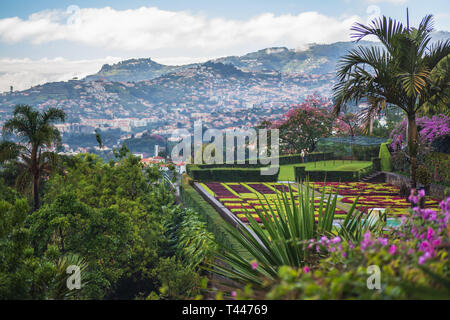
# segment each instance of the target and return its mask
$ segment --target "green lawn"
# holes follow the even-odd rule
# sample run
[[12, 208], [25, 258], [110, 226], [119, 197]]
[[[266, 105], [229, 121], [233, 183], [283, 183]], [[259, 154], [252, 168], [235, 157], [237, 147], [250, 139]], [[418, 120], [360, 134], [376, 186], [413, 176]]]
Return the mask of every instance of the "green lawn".
[[339, 160], [329, 160], [327, 161], [312, 162], [303, 164], [298, 164], [280, 165], [280, 173], [278, 179], [280, 181], [295, 181], [294, 166], [305, 166], [306, 170], [327, 171], [333, 170], [334, 171], [353, 171], [365, 168], [373, 164], [371, 161], [361, 161]]

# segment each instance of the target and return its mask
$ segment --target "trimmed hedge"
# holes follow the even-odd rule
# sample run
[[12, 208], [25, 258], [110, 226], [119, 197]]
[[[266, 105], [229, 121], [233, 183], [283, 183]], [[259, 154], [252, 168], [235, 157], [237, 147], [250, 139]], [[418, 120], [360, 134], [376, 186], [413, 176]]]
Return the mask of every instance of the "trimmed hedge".
[[[334, 156], [334, 152], [314, 152], [306, 155], [304, 161], [307, 162], [311, 162], [327, 160], [332, 160]], [[279, 156], [279, 165], [283, 165], [294, 164], [302, 163], [302, 158], [300, 154], [294, 154], [292, 155], [285, 155]]]
[[381, 144], [380, 146], [379, 157], [381, 160], [381, 170], [384, 171], [388, 171], [388, 172], [392, 171], [392, 168], [391, 155], [389, 151], [388, 146], [389, 145], [393, 142], [392, 141], [390, 138], [387, 142]]
[[254, 182], [275, 182], [278, 180], [278, 176], [279, 172], [273, 175], [261, 175], [261, 168], [257, 168], [237, 169], [229, 168], [195, 169], [191, 168], [188, 173], [194, 180], [199, 181], [210, 181], [233, 182], [239, 182], [243, 181]]
[[239, 164], [235, 163], [231, 164], [224, 163], [226, 164], [201, 164], [197, 165], [195, 164], [191, 164], [187, 165], [186, 170], [188, 174], [189, 174], [191, 170], [206, 169], [213, 169], [222, 168], [226, 169], [235, 168], [241, 168], [245, 169], [250, 168], [254, 169], [259, 168], [265, 167], [268, 165], [256, 164], [247, 164], [249, 163], [243, 164]]
[[333, 160], [334, 158], [334, 152], [319, 152], [315, 153], [311, 153], [307, 154], [305, 158], [305, 162], [313, 162], [320, 161]]
[[360, 170], [352, 171], [336, 171], [332, 170], [328, 171], [317, 171], [311, 170], [307, 171], [303, 166], [294, 166], [295, 173], [295, 177], [296, 181], [309, 179], [309, 181], [317, 181], [338, 182], [342, 181], [349, 182], [354, 182], [358, 181], [365, 176], [373, 172], [373, 165], [366, 168]]
[[363, 161], [367, 161], [373, 158], [379, 157], [379, 153], [380, 145], [367, 146], [357, 145], [353, 145], [352, 148], [352, 156], [357, 160]]
[[220, 243], [227, 248], [233, 249], [239, 251], [244, 256], [248, 256], [248, 252], [231, 236], [229, 234], [225, 227], [227, 223], [211, 205], [190, 185], [186, 183], [183, 183], [180, 189], [180, 196], [182, 201], [185, 206], [194, 210], [200, 214], [206, 223], [208, 231], [214, 234], [216, 242]]

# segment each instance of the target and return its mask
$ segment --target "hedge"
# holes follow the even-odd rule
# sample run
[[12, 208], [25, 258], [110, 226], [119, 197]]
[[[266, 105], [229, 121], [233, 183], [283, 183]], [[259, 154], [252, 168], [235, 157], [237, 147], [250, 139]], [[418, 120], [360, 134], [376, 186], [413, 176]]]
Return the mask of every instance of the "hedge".
[[276, 174], [270, 175], [262, 175], [261, 168], [250, 168], [244, 169], [224, 168], [200, 169], [195, 169], [191, 168], [188, 173], [194, 180], [201, 181], [210, 181], [233, 182], [239, 182], [243, 181], [254, 182], [276, 182], [278, 179], [279, 169]]
[[392, 141], [390, 138], [387, 142], [381, 144], [380, 146], [379, 157], [381, 160], [381, 170], [384, 171], [388, 171], [388, 172], [392, 171], [391, 155], [389, 151], [388, 146], [389, 145], [393, 142]]
[[302, 166], [294, 166], [295, 173], [295, 177], [296, 181], [309, 179], [309, 181], [317, 181], [338, 182], [342, 181], [349, 182], [354, 182], [358, 181], [365, 176], [373, 172], [373, 165], [366, 168], [360, 170], [350, 171], [336, 171], [332, 170], [328, 171], [321, 171], [307, 170]]
[[316, 153], [311, 153], [307, 154], [305, 158], [305, 162], [311, 162], [320, 161], [333, 160], [334, 158], [334, 152], [320, 152]]
[[376, 157], [379, 157], [379, 153], [380, 145], [367, 146], [357, 145], [353, 145], [352, 148], [352, 155], [356, 160], [365, 161], [369, 160]]
[[226, 164], [198, 164], [200, 165], [192, 164], [188, 164], [186, 168], [187, 173], [190, 174], [191, 170], [206, 169], [229, 168], [227, 169], [234, 168], [245, 168], [243, 169], [249, 168], [253, 168], [253, 169], [265, 167], [268, 165], [256, 164], [248, 164], [250, 163], [243, 164], [239, 164], [235, 163], [231, 164], [224, 163]]
[[248, 252], [229, 234], [225, 227], [227, 223], [211, 205], [190, 185], [184, 182], [180, 188], [180, 196], [182, 201], [185, 206], [198, 212], [206, 223], [208, 231], [214, 234], [216, 242], [220, 243], [227, 248], [236, 250], [244, 256], [248, 256]]

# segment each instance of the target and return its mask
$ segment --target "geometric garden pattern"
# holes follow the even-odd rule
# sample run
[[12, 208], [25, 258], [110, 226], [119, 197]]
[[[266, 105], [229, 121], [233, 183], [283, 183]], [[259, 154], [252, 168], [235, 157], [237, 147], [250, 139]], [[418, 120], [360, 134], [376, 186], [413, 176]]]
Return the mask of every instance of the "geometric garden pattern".
[[[331, 192], [334, 194], [338, 190], [338, 203], [335, 215], [335, 219], [344, 219], [347, 213], [346, 209], [352, 206], [355, 199], [359, 196], [357, 207], [358, 210], [368, 213], [372, 210], [385, 210], [389, 217], [399, 217], [403, 215], [408, 214], [410, 206], [407, 198], [399, 196], [399, 190], [397, 187], [384, 183], [346, 182], [309, 182], [310, 189], [314, 189], [315, 197], [314, 201], [316, 209], [319, 207], [321, 194], [324, 187], [327, 194]], [[269, 182], [265, 183], [232, 183], [208, 182], [199, 184], [202, 188], [227, 208], [243, 222], [249, 222], [246, 213], [250, 213], [259, 222], [259, 218], [257, 212], [263, 210], [262, 205], [271, 206], [275, 213], [276, 209], [275, 203], [282, 193], [285, 193], [288, 198], [290, 197], [289, 190], [286, 183], [273, 183]], [[425, 204], [427, 208], [438, 210], [439, 206], [438, 200], [427, 197]], [[297, 184], [291, 184], [292, 191], [297, 191]], [[294, 201], [298, 203], [296, 197], [294, 192]], [[264, 201], [263, 194], [267, 201]], [[262, 203], [258, 200], [262, 198]]]

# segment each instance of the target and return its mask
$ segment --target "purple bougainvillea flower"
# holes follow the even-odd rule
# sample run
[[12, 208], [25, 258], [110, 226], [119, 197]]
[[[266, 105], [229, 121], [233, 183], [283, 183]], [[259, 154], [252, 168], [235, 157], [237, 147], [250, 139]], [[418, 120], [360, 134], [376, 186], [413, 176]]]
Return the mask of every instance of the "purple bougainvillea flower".
[[419, 257], [418, 262], [420, 265], [423, 265], [426, 261], [427, 260], [424, 256], [420, 256], [422, 257]]
[[378, 241], [382, 246], [387, 246], [388, 244], [388, 239], [386, 238], [379, 238]]
[[334, 238], [331, 240], [331, 243], [336, 244], [341, 242], [341, 238], [338, 236]]
[[305, 273], [309, 273], [310, 272], [310, 268], [307, 266], [306, 265], [303, 269], [303, 270]]
[[432, 227], [429, 227], [427, 233], [427, 239], [430, 241], [434, 239], [434, 235], [435, 233]]
[[397, 252], [397, 246], [393, 245], [392, 245], [389, 250], [389, 252], [392, 256], [393, 255]]

